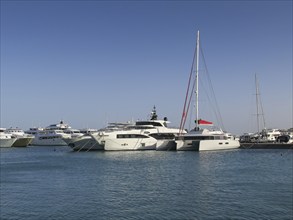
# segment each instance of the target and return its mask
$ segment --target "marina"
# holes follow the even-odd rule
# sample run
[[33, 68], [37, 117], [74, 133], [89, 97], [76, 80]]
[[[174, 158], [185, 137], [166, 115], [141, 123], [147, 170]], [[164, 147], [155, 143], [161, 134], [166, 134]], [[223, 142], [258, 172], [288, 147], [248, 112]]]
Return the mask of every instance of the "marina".
[[237, 220], [293, 220], [293, 182], [292, 27], [292, 0], [236, 1], [182, 1], [178, 0], [156, 1], [98, 1], [94, 0], [42, 1], [17, 1], [2, 0], [1, 4], [0, 143], [0, 220]]

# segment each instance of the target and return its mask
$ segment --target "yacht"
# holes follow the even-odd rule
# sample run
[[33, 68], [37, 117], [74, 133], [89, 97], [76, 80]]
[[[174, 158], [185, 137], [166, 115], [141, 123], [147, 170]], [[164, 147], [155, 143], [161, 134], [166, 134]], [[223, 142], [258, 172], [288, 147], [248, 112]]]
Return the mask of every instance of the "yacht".
[[115, 122], [113, 123], [109, 123], [107, 124], [109, 125], [104, 128], [100, 129], [96, 132], [93, 132], [89, 134], [93, 139], [95, 142], [95, 149], [98, 149], [105, 150], [105, 141], [112, 137], [111, 133], [112, 134], [115, 132], [121, 131], [129, 127], [134, 125], [134, 124], [129, 122], [125, 123], [119, 123]]
[[128, 124], [121, 127], [115, 126], [115, 129], [108, 129], [95, 135], [96, 140], [102, 144], [104, 143], [106, 151], [111, 150], [176, 150], [175, 137], [179, 134], [180, 130], [179, 128], [170, 128], [166, 125], [170, 123], [165, 116], [164, 120], [159, 120], [156, 111], [156, 107], [154, 106], [149, 120], [141, 121], [137, 121], [134, 125]]
[[67, 124], [66, 124], [62, 121], [59, 122], [61, 123], [49, 125], [45, 128], [30, 128], [30, 130], [24, 133], [33, 134], [35, 137], [31, 143], [31, 145], [42, 146], [65, 146], [67, 145], [63, 140], [62, 138], [71, 136], [68, 134], [64, 133], [65, 129], [67, 132], [69, 128], [70, 129], [72, 128]]
[[107, 139], [105, 140], [105, 144], [104, 148], [106, 151], [137, 150], [155, 150], [156, 146], [157, 140], [149, 135], [152, 131], [153, 133], [157, 130], [153, 128], [148, 128], [145, 126], [135, 126], [131, 127], [128, 127], [122, 130], [114, 131], [110, 132], [108, 135]]
[[237, 140], [232, 136], [227, 133], [224, 132], [220, 129], [215, 127], [213, 128], [205, 128], [199, 125], [198, 127], [192, 130], [186, 134], [178, 137], [176, 141], [177, 145], [177, 150], [180, 151], [198, 151], [221, 150], [225, 150], [239, 148], [240, 144], [238, 140]]
[[4, 147], [2, 148], [6, 147], [4, 148], [8, 147], [12, 147], [12, 146], [17, 139], [17, 138], [14, 137], [10, 134], [9, 133], [5, 133], [6, 128], [5, 130], [5, 128], [0, 128], [0, 146], [1, 148]]
[[[148, 129], [150, 133], [148, 135], [156, 139], [157, 141], [156, 145], [156, 149], [157, 151], [161, 151], [176, 150], [176, 145], [174, 141], [176, 136], [178, 136], [180, 132], [180, 128], [174, 128], [168, 127], [168, 124], [170, 124], [170, 120], [169, 122], [166, 116], [163, 120], [159, 120], [157, 119], [158, 117], [156, 111], [156, 107], [154, 106], [152, 111], [150, 120], [144, 121], [138, 121], [134, 124], [137, 126], [149, 126], [144, 129]], [[181, 131], [182, 134], [186, 133], [186, 131]]]
[[17, 138], [17, 139], [12, 146], [13, 147], [26, 147], [33, 141], [34, 137], [33, 135], [27, 134], [21, 129], [16, 127], [17, 128], [10, 128], [5, 131], [5, 133], [11, 134], [13, 136]]
[[[194, 92], [194, 86], [195, 88], [195, 98], [196, 110], [195, 112], [196, 118], [195, 122], [196, 124], [195, 128], [188, 132], [189, 133], [181, 134], [176, 138], [176, 149], [179, 151], [204, 151], [225, 150], [239, 148], [240, 144], [238, 140], [231, 138], [231, 136], [224, 132], [220, 129], [208, 127], [208, 126], [213, 126], [213, 123], [211, 122], [199, 119], [198, 93], [198, 81], [199, 45], [199, 30], [197, 33], [196, 51], [195, 58], [193, 61], [192, 68], [190, 75], [189, 85], [187, 89], [186, 98], [181, 121], [180, 126], [180, 130], [183, 130], [191, 98]], [[192, 82], [191, 81], [194, 70], [194, 61], [195, 63], [195, 82]], [[189, 97], [189, 105], [187, 100]], [[190, 93], [189, 88], [192, 88]], [[194, 85], [190, 87], [191, 83]], [[206, 125], [207, 127], [201, 127]]]

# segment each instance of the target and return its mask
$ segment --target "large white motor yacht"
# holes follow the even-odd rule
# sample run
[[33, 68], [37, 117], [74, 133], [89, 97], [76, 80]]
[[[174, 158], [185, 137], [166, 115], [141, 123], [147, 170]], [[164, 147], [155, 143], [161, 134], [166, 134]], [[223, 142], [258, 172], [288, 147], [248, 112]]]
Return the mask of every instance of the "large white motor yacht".
[[18, 138], [13, 137], [11, 134], [7, 133], [5, 133], [6, 128], [5, 130], [5, 128], [0, 128], [0, 147], [12, 147], [12, 146], [17, 139]]
[[96, 140], [95, 147], [96, 149], [100, 149], [105, 150], [105, 143], [108, 138], [112, 138], [113, 137], [109, 135], [113, 133], [113, 132], [117, 132], [125, 129], [130, 126], [133, 126], [134, 124], [130, 122], [124, 123], [119, 123], [115, 122], [113, 123], [109, 123], [107, 124], [109, 125], [104, 128], [100, 129], [97, 132], [93, 132], [89, 134], [93, 139], [95, 142]]
[[[165, 116], [164, 120], [157, 120], [156, 109], [154, 105], [153, 111], [152, 109], [150, 120], [142, 121], [138, 121], [134, 124], [128, 123], [113, 123], [112, 126], [109, 126], [92, 135], [95, 140], [101, 145], [105, 145], [104, 149], [107, 151], [114, 150], [176, 150], [175, 137], [179, 134], [180, 130], [179, 128], [170, 128], [166, 125], [170, 123]], [[186, 133], [185, 131], [182, 133]]]
[[[156, 119], [158, 118], [156, 111], [156, 108], [155, 105], [151, 113], [151, 117], [150, 120], [144, 121], [137, 121], [135, 125], [138, 126], [145, 126], [144, 130], [145, 129], [148, 129], [149, 133], [148, 135], [156, 139], [157, 141], [156, 146], [156, 150], [161, 151], [176, 150], [176, 144], [174, 141], [176, 136], [178, 136], [180, 132], [180, 128], [173, 128], [166, 126], [170, 123], [165, 116], [164, 120], [160, 120]], [[185, 134], [187, 132], [185, 131], [181, 131], [181, 134]]]
[[147, 129], [144, 125], [142, 128], [140, 128], [136, 126], [132, 126], [134, 127], [129, 127], [122, 130], [114, 131], [110, 132], [105, 142], [104, 150], [108, 151], [135, 150], [155, 150], [156, 146], [157, 140], [149, 135], [151, 131], [155, 132], [156, 129]]
[[53, 124], [43, 129], [41, 128], [32, 128], [24, 133], [33, 134], [35, 137], [32, 142], [31, 145], [42, 146], [64, 146], [68, 145], [63, 141], [63, 139], [61, 138], [70, 136], [70, 134], [67, 134], [63, 132], [66, 130], [71, 129], [71, 128], [68, 124], [64, 124], [61, 120], [59, 124]]

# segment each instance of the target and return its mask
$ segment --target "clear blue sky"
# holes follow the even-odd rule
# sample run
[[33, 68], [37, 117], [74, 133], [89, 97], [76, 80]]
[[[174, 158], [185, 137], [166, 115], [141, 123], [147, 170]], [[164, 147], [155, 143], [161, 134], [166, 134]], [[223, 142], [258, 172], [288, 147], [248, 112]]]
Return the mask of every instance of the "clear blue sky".
[[[160, 118], [167, 116], [174, 126], [179, 126], [187, 83], [196, 41], [196, 31], [200, 29], [201, 43], [226, 130], [238, 134], [256, 130], [254, 73], [258, 75], [262, 100], [267, 127], [288, 128], [293, 127], [292, 116], [292, 1], [273, 0], [269, 1], [69, 1], [5, 1], [1, 0], [1, 127], [20, 127], [24, 129], [35, 126], [46, 126], [62, 119], [75, 128], [101, 128], [108, 122], [122, 122], [133, 119], [146, 119], [155, 104]], [[206, 101], [202, 98], [201, 117], [207, 120], [213, 120], [204, 109]]]

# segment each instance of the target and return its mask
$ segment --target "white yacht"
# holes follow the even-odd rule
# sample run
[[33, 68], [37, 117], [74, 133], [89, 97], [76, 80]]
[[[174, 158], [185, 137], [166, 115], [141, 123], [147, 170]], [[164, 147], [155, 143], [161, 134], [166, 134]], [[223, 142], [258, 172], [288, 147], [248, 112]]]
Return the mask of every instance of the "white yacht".
[[61, 120], [59, 124], [53, 124], [43, 129], [44, 128], [32, 128], [24, 133], [33, 134], [35, 137], [31, 143], [31, 145], [42, 146], [66, 146], [67, 144], [63, 141], [62, 137], [68, 137], [71, 135], [69, 134], [64, 133], [65, 130], [71, 129], [71, 128], [68, 124], [64, 124]]
[[6, 129], [5, 133], [11, 134], [13, 136], [17, 138], [17, 139], [12, 146], [13, 147], [26, 147], [31, 143], [34, 138], [34, 136], [29, 134], [26, 134], [22, 129], [15, 127], [17, 128], [12, 128]]
[[[176, 144], [174, 141], [176, 136], [178, 136], [180, 132], [180, 128], [173, 128], [166, 126], [171, 122], [169, 121], [168, 121], [166, 117], [162, 120], [157, 120], [158, 117], [156, 112], [156, 108], [155, 105], [151, 113], [151, 117], [150, 120], [144, 121], [137, 121], [135, 125], [138, 126], [149, 126], [144, 128], [149, 130], [150, 133], [148, 135], [156, 139], [157, 141], [156, 146], [156, 150], [161, 151], [176, 150]], [[183, 135], [186, 131], [181, 131]]]
[[115, 125], [102, 130], [97, 133], [92, 135], [99, 144], [105, 145], [104, 149], [107, 151], [114, 150], [176, 150], [175, 136], [179, 134], [180, 130], [179, 128], [170, 128], [166, 125], [170, 123], [165, 116], [164, 120], [157, 120], [156, 110], [155, 105], [152, 111], [150, 120], [142, 121], [138, 121], [134, 124], [122, 124], [119, 126]]
[[179, 151], [183, 150], [190, 151], [199, 151], [220, 150], [225, 150], [238, 148], [241, 146], [240, 145], [239, 141], [234, 138], [235, 137], [229, 135], [218, 128], [204, 128], [198, 125], [197, 129], [192, 130], [186, 134], [178, 137], [176, 141], [177, 145], [177, 150]]
[[104, 148], [106, 151], [137, 150], [155, 150], [156, 146], [157, 140], [149, 135], [152, 131], [153, 133], [157, 130], [153, 128], [152, 129], [148, 129], [147, 130], [145, 126], [140, 127], [136, 126], [132, 126], [134, 127], [129, 127], [122, 130], [114, 131], [110, 132], [108, 135], [107, 139], [105, 140], [105, 144]]
[[[201, 151], [220, 150], [225, 150], [239, 148], [240, 144], [238, 140], [231, 138], [225, 133], [220, 129], [212, 129], [202, 128], [200, 125], [204, 124], [211, 127], [212, 123], [207, 121], [201, 120], [199, 119], [198, 96], [198, 78], [199, 48], [199, 30], [197, 33], [196, 52], [195, 61], [196, 59], [195, 72], [196, 76], [195, 77], [195, 82], [192, 82], [194, 86], [189, 93], [189, 86], [187, 90], [186, 99], [188, 98], [188, 94], [190, 95], [189, 99], [190, 101], [194, 92], [193, 89], [195, 86], [195, 95], [196, 101], [195, 99], [196, 107], [196, 125], [194, 129], [185, 134], [180, 134], [176, 139], [176, 148], [178, 151], [185, 150]], [[186, 110], [186, 101], [183, 110], [183, 114], [181, 122], [180, 129], [183, 130], [184, 125], [186, 118], [187, 113], [184, 111], [188, 111], [189, 103]], [[190, 79], [192, 78], [194, 63], [192, 65], [192, 70], [190, 74]], [[190, 80], [189, 85], [191, 85], [191, 80]]]
[[1, 148], [4, 147], [2, 148], [7, 147], [12, 147], [13, 143], [14, 144], [17, 139], [17, 138], [14, 137], [10, 134], [9, 133], [5, 133], [6, 128], [5, 130], [5, 128], [0, 128], [0, 146]]
[[93, 132], [89, 134], [93, 139], [95, 142], [95, 149], [98, 149], [105, 150], [105, 143], [108, 138], [112, 138], [112, 135], [109, 135], [113, 133], [113, 132], [117, 132], [125, 129], [129, 127], [129, 126], [133, 126], [134, 124], [129, 122], [125, 123], [118, 123], [114, 122], [116, 123], [110, 123], [104, 128], [100, 129], [96, 132]]

